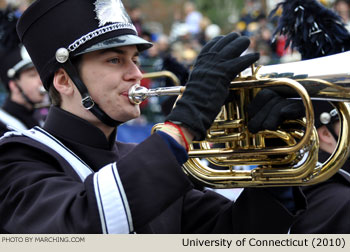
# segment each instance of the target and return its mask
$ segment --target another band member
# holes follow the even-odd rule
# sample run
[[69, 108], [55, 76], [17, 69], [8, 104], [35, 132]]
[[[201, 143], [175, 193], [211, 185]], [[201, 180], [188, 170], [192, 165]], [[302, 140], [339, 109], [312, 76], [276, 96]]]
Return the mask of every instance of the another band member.
[[7, 131], [9, 126], [21, 129], [28, 129], [40, 124], [39, 120], [34, 116], [34, 108], [35, 104], [40, 103], [44, 100], [44, 96], [41, 90], [43, 86], [39, 76], [25, 48], [20, 43], [16, 30], [16, 25], [17, 19], [11, 9], [6, 9], [1, 12], [0, 24], [1, 36], [0, 56], [1, 60], [0, 65], [0, 75], [1, 81], [5, 86], [8, 92], [8, 96], [3, 106], [0, 110], [0, 137]]
[[[312, 233], [316, 234], [323, 233], [339, 233], [350, 234], [350, 163], [348, 159], [343, 166], [336, 174], [326, 181], [318, 184], [302, 188], [308, 200], [308, 209], [296, 220], [291, 229], [291, 233]], [[320, 149], [319, 154], [319, 162], [325, 162], [330, 156], [336, 148], [340, 126], [340, 122], [338, 118], [337, 112], [332, 105], [325, 101], [314, 101], [313, 105], [315, 109], [315, 126], [318, 132]]]
[[236, 203], [210, 191], [201, 192], [194, 189], [188, 178], [182, 171], [181, 166], [187, 159], [188, 144], [194, 139], [202, 140], [228, 95], [228, 85], [235, 76], [258, 59], [257, 53], [240, 56], [249, 46], [249, 39], [234, 33], [218, 37], [206, 44], [200, 53], [186, 85], [186, 90], [174, 110], [169, 114], [163, 127], [137, 146], [114, 141], [118, 125], [139, 116], [139, 106], [129, 102], [128, 93], [130, 87], [140, 82], [142, 75], [138, 67], [138, 53], [150, 47], [150, 43], [138, 37], [120, 0], [37, 0], [24, 12], [17, 26], [19, 36], [29, 53], [54, 104], [51, 108], [43, 128], [13, 132], [0, 139], [0, 226], [4, 232], [13, 233], [241, 233], [286, 233], [296, 217], [305, 207], [304, 199], [298, 188], [285, 188], [278, 191], [271, 189], [246, 189]]
[[[283, 14], [279, 23], [279, 31], [287, 36], [292, 45], [301, 53], [303, 59], [309, 59], [336, 54], [350, 50], [350, 34], [339, 16], [331, 10], [324, 7], [317, 1], [313, 0], [304, 1], [294, 0], [289, 0], [282, 3], [278, 4], [283, 7]], [[344, 165], [338, 172], [325, 182], [310, 186], [301, 187], [307, 198], [308, 208], [296, 221], [291, 228], [290, 233], [350, 233], [350, 167], [348, 158]], [[319, 138], [319, 162], [324, 163], [336, 149], [340, 125], [337, 112], [333, 106], [326, 101], [313, 101], [314, 112], [315, 116], [315, 126], [317, 130]], [[261, 103], [268, 102], [272, 99], [286, 100], [277, 94], [272, 97], [266, 97]], [[284, 120], [284, 117], [275, 113], [274, 117], [276, 121]], [[317, 27], [317, 31], [310, 27]], [[337, 160], [340, 162], [345, 160]]]

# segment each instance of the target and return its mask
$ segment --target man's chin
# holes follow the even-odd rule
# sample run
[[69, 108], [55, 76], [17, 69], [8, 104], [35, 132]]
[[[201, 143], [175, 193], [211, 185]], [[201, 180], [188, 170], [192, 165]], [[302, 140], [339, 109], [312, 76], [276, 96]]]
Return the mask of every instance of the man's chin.
[[139, 117], [140, 117], [140, 113], [136, 113], [134, 114], [130, 114], [126, 116], [122, 117], [119, 117], [119, 119], [114, 119], [116, 120], [124, 123], [130, 121]]
[[43, 100], [40, 99], [33, 101], [35, 104], [41, 104], [45, 101]]

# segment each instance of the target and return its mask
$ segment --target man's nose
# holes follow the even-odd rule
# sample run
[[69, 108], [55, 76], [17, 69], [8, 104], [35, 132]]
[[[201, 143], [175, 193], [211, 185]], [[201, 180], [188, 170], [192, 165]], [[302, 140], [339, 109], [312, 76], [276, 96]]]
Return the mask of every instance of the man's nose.
[[143, 77], [143, 75], [141, 71], [138, 66], [134, 63], [132, 64], [131, 64], [127, 72], [124, 77], [126, 80], [131, 81], [140, 81]]

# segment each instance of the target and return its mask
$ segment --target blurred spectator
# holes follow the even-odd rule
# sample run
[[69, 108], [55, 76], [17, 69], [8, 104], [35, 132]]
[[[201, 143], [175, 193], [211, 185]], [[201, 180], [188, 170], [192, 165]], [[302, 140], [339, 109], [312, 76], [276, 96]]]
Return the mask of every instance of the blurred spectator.
[[[161, 35], [160, 35], [155, 43], [155, 48], [156, 46], [158, 50], [158, 54], [162, 61], [161, 70], [166, 70], [171, 72], [175, 74], [179, 80], [181, 85], [184, 85], [188, 78], [189, 70], [188, 71], [189, 68], [180, 62], [173, 56], [172, 51], [170, 45], [168, 36], [164, 34], [163, 34]], [[165, 86], [170, 86], [174, 85], [173, 81], [166, 79], [165, 84]]]
[[171, 53], [170, 50], [171, 52], [169, 37], [165, 34], [160, 34], [158, 37], [156, 42], [158, 46], [160, 55], [162, 56], [166, 56], [164, 55]]
[[195, 37], [199, 34], [200, 30], [200, 25], [202, 17], [202, 15], [197, 9], [195, 3], [189, 1], [184, 4], [185, 19], [185, 23], [187, 24], [189, 31], [190, 34], [194, 37]]
[[169, 39], [171, 43], [175, 42], [179, 39], [178, 38], [183, 36], [189, 33], [188, 27], [187, 26], [183, 21], [181, 17], [181, 12], [177, 10], [174, 11], [174, 17], [173, 15], [174, 20], [172, 25], [170, 29], [169, 35]]
[[252, 0], [248, 0], [243, 3], [245, 4], [243, 9], [242, 9], [239, 22], [237, 24], [237, 30], [243, 35], [248, 36], [252, 36], [253, 34], [258, 28], [257, 18], [263, 13], [262, 6], [260, 1]]
[[6, 0], [7, 4], [11, 6], [16, 9], [17, 9], [17, 13], [19, 14], [23, 13], [26, 8], [28, 8], [29, 4], [33, 1], [25, 0]]
[[200, 44], [201, 45], [203, 46], [207, 41], [205, 33], [206, 28], [211, 24], [211, 20], [208, 17], [204, 16], [203, 16], [200, 22], [200, 30], [198, 34], [196, 39], [197, 39]]
[[140, 7], [135, 5], [135, 6], [130, 7], [129, 11], [129, 15], [131, 19], [131, 20], [135, 27], [139, 35], [141, 35], [143, 34], [143, 30], [142, 28], [143, 24], [142, 17], [142, 11]]
[[336, 0], [333, 5], [333, 9], [341, 16], [345, 24], [346, 24], [346, 28], [350, 31], [350, 1], [346, 0]]
[[271, 48], [268, 43], [267, 43], [263, 40], [259, 40], [257, 44], [257, 50], [260, 54], [260, 58], [258, 62], [258, 64], [262, 65], [266, 65], [271, 64], [272, 60], [271, 54], [272, 56]]
[[[194, 56], [187, 56], [191, 58], [191, 64], [194, 58], [197, 54], [189, 45], [184, 51], [182, 46], [182, 53], [181, 62], [172, 55], [172, 49], [170, 46], [169, 37], [164, 34], [159, 34], [156, 41], [152, 41], [154, 46], [146, 51], [148, 52], [140, 55], [141, 70], [145, 73], [164, 71], [163, 70], [169, 71], [176, 75], [182, 85], [184, 85], [188, 78], [189, 72], [189, 68], [183, 64], [183, 61], [186, 57], [186, 53]], [[141, 104], [142, 113], [145, 117], [148, 123], [154, 123], [161, 122], [170, 111], [173, 105], [175, 97], [152, 97]], [[170, 79], [165, 77], [159, 77], [161, 78], [143, 79], [140, 84], [149, 88], [154, 88], [168, 86], [173, 86], [174, 82]], [[182, 41], [180, 45], [184, 45]]]
[[211, 24], [207, 26], [205, 30], [205, 37], [207, 43], [209, 41], [215, 37], [220, 35], [221, 33], [221, 28], [216, 24]]
[[[220, 35], [221, 33], [221, 29], [217, 24], [213, 24], [209, 18], [205, 16], [204, 15], [200, 23], [200, 32], [197, 36], [197, 40], [201, 47], [202, 46], [203, 46], [209, 41], [215, 37]], [[196, 50], [199, 52], [200, 51], [200, 47]]]

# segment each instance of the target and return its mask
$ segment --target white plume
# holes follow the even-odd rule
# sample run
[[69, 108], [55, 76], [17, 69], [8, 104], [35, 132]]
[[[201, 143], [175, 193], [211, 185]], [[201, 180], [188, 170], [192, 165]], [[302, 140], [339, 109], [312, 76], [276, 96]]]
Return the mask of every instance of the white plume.
[[128, 15], [125, 9], [121, 0], [96, 0], [95, 4], [94, 2], [95, 7], [96, 17], [99, 21], [99, 27], [103, 26], [108, 23], [114, 23], [118, 22], [127, 23], [131, 23], [130, 17]]

